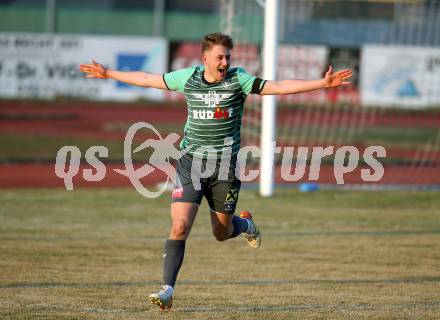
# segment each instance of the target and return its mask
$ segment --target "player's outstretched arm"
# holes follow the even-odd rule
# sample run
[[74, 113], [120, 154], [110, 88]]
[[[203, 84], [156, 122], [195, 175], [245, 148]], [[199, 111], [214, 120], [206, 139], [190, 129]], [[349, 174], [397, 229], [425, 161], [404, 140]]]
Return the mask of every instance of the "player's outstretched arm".
[[140, 71], [134, 72], [125, 72], [107, 69], [102, 65], [93, 60], [91, 64], [80, 64], [80, 71], [85, 72], [86, 74], [85, 78], [111, 79], [123, 82], [129, 84], [138, 86], [155, 88], [160, 89], [168, 89], [164, 82], [162, 75], [155, 74], [151, 74], [144, 72]]
[[305, 92], [325, 88], [330, 88], [337, 87], [343, 85], [349, 85], [351, 82], [344, 81], [352, 76], [352, 71], [348, 69], [341, 70], [334, 73], [332, 71], [332, 67], [330, 66], [323, 79], [315, 80], [293, 80], [271, 81], [266, 82], [263, 89], [260, 94], [263, 95], [268, 95], [291, 94]]

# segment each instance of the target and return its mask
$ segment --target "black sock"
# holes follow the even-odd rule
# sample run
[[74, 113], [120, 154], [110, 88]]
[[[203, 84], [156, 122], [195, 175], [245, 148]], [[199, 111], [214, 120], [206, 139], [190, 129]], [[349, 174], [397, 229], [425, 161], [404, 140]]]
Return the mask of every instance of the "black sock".
[[233, 227], [233, 231], [231, 237], [232, 238], [236, 237], [242, 233], [247, 231], [248, 227], [248, 225], [247, 220], [234, 215], [232, 221]]
[[165, 241], [164, 252], [163, 277], [163, 285], [169, 285], [174, 288], [177, 276], [181, 266], [184, 258], [185, 244], [185, 240], [173, 240], [169, 239]]

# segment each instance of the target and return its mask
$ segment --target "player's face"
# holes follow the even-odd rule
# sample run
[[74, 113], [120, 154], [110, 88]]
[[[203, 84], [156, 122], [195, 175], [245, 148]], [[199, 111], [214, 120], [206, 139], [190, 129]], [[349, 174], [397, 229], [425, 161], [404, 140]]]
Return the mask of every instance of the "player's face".
[[230, 53], [230, 49], [220, 45], [216, 45], [204, 52], [203, 56], [203, 60], [205, 67], [205, 76], [206, 80], [210, 82], [214, 82], [223, 81], [226, 77], [228, 69], [230, 66], [230, 61], [231, 57]]

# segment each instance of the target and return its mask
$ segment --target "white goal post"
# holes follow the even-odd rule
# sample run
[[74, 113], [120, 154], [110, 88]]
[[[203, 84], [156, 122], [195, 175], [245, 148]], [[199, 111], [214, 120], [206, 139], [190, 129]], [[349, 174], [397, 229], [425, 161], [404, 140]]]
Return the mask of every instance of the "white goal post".
[[[263, 44], [262, 59], [253, 57], [262, 62], [262, 74], [256, 74], [266, 80], [274, 80], [276, 76], [277, 59], [279, 12], [280, 0], [220, 0], [220, 25], [221, 31], [231, 35], [236, 43], [241, 45], [240, 57], [241, 61], [248, 61], [242, 47], [252, 43]], [[254, 136], [259, 133], [259, 141], [261, 149], [260, 166], [260, 176], [259, 187], [261, 196], [272, 196], [274, 189], [274, 146], [276, 127], [276, 96], [264, 96], [260, 101], [256, 101], [253, 97], [249, 97], [246, 103], [247, 113], [244, 119], [242, 133], [247, 134], [251, 133]], [[260, 29], [262, 21], [258, 18], [263, 16], [264, 22], [264, 31]], [[259, 73], [259, 66], [252, 71]], [[247, 52], [253, 52], [252, 47]], [[258, 143], [254, 139], [251, 143]]]
[[[274, 189], [274, 148], [276, 136], [276, 107], [277, 105], [276, 96], [271, 95], [269, 96], [263, 96], [262, 105], [262, 117], [260, 143], [261, 148], [260, 171], [260, 178], [259, 191], [261, 196], [272, 196]], [[279, 0], [265, 0], [264, 29], [263, 52], [263, 79], [268, 80], [275, 80], [276, 76], [278, 38], [278, 28]]]

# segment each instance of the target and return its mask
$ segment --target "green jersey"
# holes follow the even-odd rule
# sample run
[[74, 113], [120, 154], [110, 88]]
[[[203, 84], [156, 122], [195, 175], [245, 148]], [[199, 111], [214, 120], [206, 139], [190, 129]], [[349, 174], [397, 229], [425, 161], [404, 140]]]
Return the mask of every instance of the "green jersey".
[[195, 66], [167, 73], [162, 76], [168, 89], [182, 92], [185, 96], [188, 109], [188, 115], [184, 130], [184, 136], [179, 147], [183, 149], [188, 149], [188, 153], [197, 157], [212, 157], [214, 149], [217, 158], [226, 147], [232, 148], [232, 157], [238, 153], [240, 146], [240, 133], [245, 97], [251, 93], [260, 93], [264, 85], [265, 81], [247, 73], [241, 68], [230, 68], [225, 79], [221, 82], [209, 83], [203, 78], [204, 66]]

